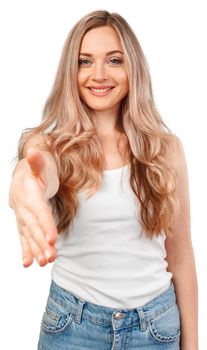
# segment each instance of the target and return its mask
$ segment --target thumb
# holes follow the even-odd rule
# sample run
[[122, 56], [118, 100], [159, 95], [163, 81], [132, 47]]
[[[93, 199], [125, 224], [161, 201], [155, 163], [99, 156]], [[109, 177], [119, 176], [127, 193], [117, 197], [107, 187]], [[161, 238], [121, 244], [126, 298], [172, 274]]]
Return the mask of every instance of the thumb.
[[35, 177], [39, 177], [41, 176], [45, 166], [45, 161], [43, 156], [41, 153], [41, 151], [35, 148], [29, 148], [27, 152], [26, 158], [28, 162], [31, 169], [32, 173]]

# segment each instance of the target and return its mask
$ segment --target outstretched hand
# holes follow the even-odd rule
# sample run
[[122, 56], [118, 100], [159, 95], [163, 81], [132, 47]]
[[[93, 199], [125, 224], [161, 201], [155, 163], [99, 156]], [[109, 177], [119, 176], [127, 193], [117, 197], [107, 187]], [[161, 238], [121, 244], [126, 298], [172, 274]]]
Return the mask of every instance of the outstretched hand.
[[28, 268], [33, 262], [35, 257], [40, 266], [44, 266], [49, 262], [53, 262], [56, 256], [55, 244], [57, 236], [57, 230], [50, 206], [48, 205], [47, 196], [47, 175], [45, 167], [46, 163], [43, 151], [33, 148], [28, 149], [26, 158], [24, 160], [27, 171], [17, 173], [13, 178], [10, 189], [9, 201], [9, 205], [14, 209], [19, 233], [22, 250], [23, 266]]

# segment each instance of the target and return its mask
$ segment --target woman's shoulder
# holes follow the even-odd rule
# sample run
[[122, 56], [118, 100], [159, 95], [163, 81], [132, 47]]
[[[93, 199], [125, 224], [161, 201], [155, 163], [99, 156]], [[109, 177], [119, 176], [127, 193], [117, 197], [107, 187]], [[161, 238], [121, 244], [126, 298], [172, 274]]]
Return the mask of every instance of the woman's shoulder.
[[176, 135], [171, 135], [171, 137], [168, 143], [167, 148], [167, 156], [169, 160], [175, 164], [179, 162], [180, 160], [184, 155], [184, 150], [182, 142], [180, 138]]
[[180, 181], [187, 182], [188, 180], [188, 172], [186, 158], [183, 144], [180, 138], [176, 136], [175, 136], [168, 148], [167, 155], [170, 165], [171, 168], [175, 171], [177, 178]]

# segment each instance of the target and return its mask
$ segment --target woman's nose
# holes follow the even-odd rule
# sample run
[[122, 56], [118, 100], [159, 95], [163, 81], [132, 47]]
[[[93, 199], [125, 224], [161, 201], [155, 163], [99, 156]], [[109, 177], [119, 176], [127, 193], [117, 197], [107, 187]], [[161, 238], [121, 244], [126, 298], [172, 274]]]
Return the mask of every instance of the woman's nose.
[[108, 79], [108, 75], [107, 70], [104, 64], [100, 63], [98, 63], [94, 65], [94, 69], [92, 75], [93, 73], [93, 79], [97, 80]]

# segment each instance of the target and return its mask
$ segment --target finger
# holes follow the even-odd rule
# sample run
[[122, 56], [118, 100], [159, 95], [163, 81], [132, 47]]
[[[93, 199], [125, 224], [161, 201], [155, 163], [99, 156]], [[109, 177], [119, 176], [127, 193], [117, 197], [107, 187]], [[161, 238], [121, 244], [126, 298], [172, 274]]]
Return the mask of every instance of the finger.
[[44, 235], [45, 241], [45, 248], [47, 248], [47, 246], [48, 242], [52, 247], [55, 243], [57, 238], [57, 234], [58, 234], [56, 225], [52, 212], [51, 208], [48, 206], [44, 200], [37, 202], [36, 204], [35, 202], [32, 209], [31, 207], [31, 211], [35, 217], [35, 220], [42, 231]]
[[23, 235], [25, 240], [26, 240], [27, 245], [28, 245], [33, 257], [35, 258], [37, 262], [40, 266], [44, 266], [47, 264], [47, 260], [44, 255], [43, 253], [36, 243], [33, 239], [30, 232], [28, 231], [27, 227], [23, 227], [22, 230]]
[[23, 266], [26, 267], [28, 267], [32, 265], [34, 258], [33, 260], [33, 256], [28, 244], [23, 234], [20, 234], [20, 240], [22, 251]]
[[22, 256], [23, 264], [24, 267], [29, 267], [33, 262], [33, 256], [29, 246], [27, 243], [25, 238], [21, 229], [21, 225], [15, 212], [17, 223], [17, 227], [19, 235], [22, 252]]
[[[55, 247], [52, 246], [48, 243], [42, 230], [37, 223], [30, 223], [33, 221], [28, 219], [29, 225], [27, 225], [27, 231], [30, 231], [30, 234], [32, 238], [36, 244], [40, 249], [43, 253], [48, 262], [51, 262], [55, 260], [56, 256], [56, 252]], [[31, 215], [30, 213], [28, 216], [29, 219], [29, 215]]]

